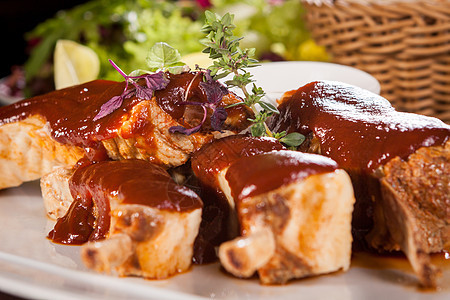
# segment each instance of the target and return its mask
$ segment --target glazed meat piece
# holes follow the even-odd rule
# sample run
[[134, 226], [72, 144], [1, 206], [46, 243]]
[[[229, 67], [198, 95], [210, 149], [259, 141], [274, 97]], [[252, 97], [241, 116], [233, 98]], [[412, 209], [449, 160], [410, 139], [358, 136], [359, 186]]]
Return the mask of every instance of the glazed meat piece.
[[39, 116], [31, 116], [26, 119], [21, 121], [4, 124], [0, 127], [0, 189], [18, 186], [24, 182], [39, 179], [42, 175], [51, 171], [55, 167], [68, 167], [74, 165], [84, 154], [84, 148], [56, 143], [51, 137], [46, 127], [45, 120]]
[[[70, 177], [67, 184], [59, 182], [55, 178], [62, 179], [69, 174], [63, 172], [43, 186], [43, 196], [48, 195], [45, 189], [62, 190], [68, 185], [72, 201], [64, 216], [59, 218], [49, 236], [52, 241], [64, 244], [83, 244], [81, 255], [86, 266], [99, 272], [115, 272], [122, 276], [141, 276], [147, 278], [165, 278], [188, 269], [192, 260], [194, 239], [197, 235], [201, 219], [202, 202], [194, 192], [185, 187], [176, 184], [165, 170], [149, 161], [133, 160], [105, 161], [86, 166], [79, 167]], [[59, 199], [69, 203], [70, 199]], [[68, 195], [67, 191], [59, 195]]]
[[430, 262], [429, 253], [435, 253], [448, 248], [450, 243], [450, 141], [444, 146], [424, 147], [409, 156], [406, 161], [396, 157], [382, 167], [383, 175], [381, 179], [381, 187], [382, 197], [376, 207], [375, 218], [375, 226], [369, 237], [372, 246], [379, 249], [388, 251], [401, 250], [406, 254], [414, 270], [418, 275], [425, 286], [433, 286], [437, 280], [437, 270]]
[[354, 199], [350, 178], [345, 171], [337, 169], [337, 164], [332, 160], [323, 156], [292, 151], [282, 150], [242, 158], [234, 162], [228, 169], [226, 177], [228, 187], [221, 187], [231, 193], [226, 195], [232, 198], [236, 205], [240, 226], [241, 237], [224, 243], [219, 247], [219, 258], [226, 270], [238, 277], [251, 277], [256, 271], [262, 284], [282, 284], [291, 279], [300, 278], [348, 269], [350, 264], [352, 238], [351, 231], [351, 221]]
[[[271, 119], [269, 127], [277, 131], [299, 132], [308, 137], [308, 145], [301, 147], [303, 151], [310, 151], [330, 157], [351, 175], [356, 199], [353, 217], [353, 235], [357, 243], [356, 247], [369, 247], [379, 249], [400, 249], [406, 253], [419, 276], [421, 284], [425, 286], [435, 286], [436, 272], [427, 259], [416, 259], [417, 248], [424, 252], [420, 256], [427, 257], [430, 252], [441, 251], [448, 240], [424, 247], [420, 241], [411, 233], [411, 229], [417, 226], [426, 226], [420, 230], [433, 244], [435, 240], [431, 234], [434, 229], [424, 216], [437, 216], [433, 203], [438, 202], [446, 212], [450, 204], [444, 195], [450, 195], [447, 172], [436, 178], [432, 167], [421, 169], [419, 165], [396, 168], [395, 178], [410, 178], [409, 173], [420, 174], [422, 180], [414, 181], [414, 189], [410, 188], [400, 193], [396, 187], [392, 190], [397, 179], [392, 179], [392, 168], [387, 166], [393, 161], [399, 162], [406, 161], [408, 157], [424, 147], [438, 147], [431, 151], [440, 153], [439, 165], [435, 170], [448, 170], [450, 161], [442, 146], [450, 139], [450, 126], [434, 118], [408, 113], [397, 112], [386, 99], [357, 87], [335, 82], [313, 82], [297, 90], [286, 93], [280, 101], [280, 114]], [[404, 206], [407, 197], [409, 217], [398, 221], [398, 226], [389, 226], [386, 222], [391, 210]], [[369, 231], [382, 231], [385, 227], [390, 227], [389, 237], [373, 240], [378, 234]], [[438, 195], [430, 186], [430, 181], [443, 188]], [[426, 165], [426, 156], [419, 155], [421, 162]], [[397, 222], [393, 219], [388, 222]]]
[[[95, 118], [103, 105], [111, 99], [120, 95], [126, 86], [124, 82], [98, 80], [56, 91], [19, 102], [12, 105], [0, 108], [0, 150], [2, 154], [0, 161], [0, 188], [20, 185], [24, 181], [34, 180], [49, 172], [53, 166], [73, 166], [76, 161], [85, 155], [94, 161], [109, 159], [115, 160], [136, 158], [150, 161], [166, 168], [183, 164], [189, 159], [191, 153], [213, 139], [218, 132], [212, 130], [210, 122], [210, 111], [200, 131], [189, 135], [168, 132], [171, 127], [181, 126], [188, 128], [197, 126], [202, 120], [203, 109], [197, 105], [184, 105], [183, 102], [203, 103], [208, 101], [206, 92], [200, 83], [202, 77], [190, 72], [175, 75], [167, 73], [168, 85], [163, 89], [155, 91], [151, 100], [144, 100], [136, 95], [125, 98], [119, 108], [99, 119]], [[224, 132], [236, 133], [246, 128], [251, 111], [242, 105], [226, 109], [227, 117], [222, 128]], [[228, 93], [222, 98], [221, 107], [241, 101], [234, 94]]]
[[234, 203], [231, 198], [227, 199], [221, 188], [220, 182], [225, 181], [225, 175], [228, 168], [233, 162], [242, 157], [249, 156], [271, 151], [284, 149], [280, 142], [273, 138], [259, 137], [255, 137], [239, 134], [215, 140], [205, 145], [192, 156], [191, 163], [191, 168], [199, 183], [200, 189], [200, 195], [204, 203], [202, 221], [199, 235], [196, 240], [194, 261], [197, 263], [204, 263], [211, 262], [217, 259], [215, 248], [219, 246], [221, 243], [237, 236], [239, 226], [237, 221]]
[[[264, 137], [255, 137], [239, 134], [215, 140], [205, 145], [198, 151], [193, 154], [191, 161], [191, 166], [194, 173], [201, 183], [203, 189], [212, 189], [222, 194], [220, 181], [224, 180], [225, 174], [228, 168], [233, 162], [242, 157], [246, 157], [272, 151], [286, 149], [279, 141], [274, 138]], [[229, 205], [234, 208], [234, 203], [230, 201]]]
[[66, 213], [73, 201], [73, 198], [70, 192], [69, 181], [74, 171], [73, 168], [58, 167], [41, 177], [40, 182], [42, 196], [46, 213], [49, 218], [56, 221], [59, 218], [63, 217]]

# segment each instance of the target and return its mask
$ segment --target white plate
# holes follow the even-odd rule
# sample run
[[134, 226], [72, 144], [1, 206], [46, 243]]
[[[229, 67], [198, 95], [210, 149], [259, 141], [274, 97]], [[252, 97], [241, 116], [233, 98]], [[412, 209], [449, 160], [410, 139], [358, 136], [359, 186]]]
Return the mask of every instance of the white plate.
[[[269, 100], [274, 101], [282, 96], [285, 92], [298, 89], [304, 85], [313, 81], [325, 80], [332, 81], [337, 81], [349, 84], [363, 88], [377, 94], [380, 94], [380, 84], [374, 77], [367, 73], [358, 69], [351, 67], [332, 63], [305, 61], [285, 61], [281, 62], [277, 62], [261, 63], [259, 66], [249, 69], [257, 85], [263, 88]], [[239, 90], [235, 90], [236, 93], [240, 94]], [[225, 79], [232, 79], [230, 76]]]
[[[446, 268], [443, 280], [445, 290], [433, 293], [417, 291], [415, 278], [409, 268], [402, 267], [401, 270], [389, 269], [388, 260], [385, 269], [381, 268], [373, 269], [358, 267], [361, 263], [354, 263], [349, 271], [307, 279], [293, 281], [284, 286], [261, 286], [256, 279], [245, 280], [234, 278], [224, 273], [218, 264], [202, 266], [193, 266], [189, 272], [175, 276], [166, 280], [146, 280], [138, 278], [117, 278], [110, 275], [97, 274], [86, 269], [80, 260], [78, 246], [66, 246], [54, 244], [45, 238], [54, 223], [46, 219], [38, 182], [30, 182], [19, 187], [0, 191], [0, 290], [27, 298], [64, 299], [201, 299], [209, 298], [226, 299], [310, 299], [391, 299], [432, 299], [439, 300], [450, 299], [450, 269]], [[403, 266], [408, 265], [403, 260]]]

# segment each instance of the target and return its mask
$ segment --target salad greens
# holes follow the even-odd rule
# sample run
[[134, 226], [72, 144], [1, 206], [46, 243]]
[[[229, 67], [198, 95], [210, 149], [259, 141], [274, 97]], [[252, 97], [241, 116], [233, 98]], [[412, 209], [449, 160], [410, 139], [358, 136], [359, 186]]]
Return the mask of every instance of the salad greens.
[[[205, 20], [204, 10], [199, 1], [119, 0], [93, 0], [69, 10], [61, 11], [54, 17], [42, 23], [26, 36], [30, 43], [35, 45], [25, 66], [27, 81], [45, 76], [52, 80], [51, 67], [51, 59], [57, 39], [69, 39], [91, 47], [98, 55], [101, 63], [99, 77], [105, 79], [120, 80], [120, 76], [108, 63], [109, 58], [125, 69], [146, 67], [141, 58], [147, 54], [147, 50], [157, 42], [164, 41], [179, 50], [181, 56], [202, 51], [203, 47], [199, 41], [205, 35], [199, 31]], [[261, 60], [268, 58], [295, 60], [328, 60], [327, 54], [311, 40], [302, 20], [303, 9], [299, 0], [246, 0], [242, 1], [226, 0], [212, 0], [210, 10], [221, 14], [228, 11], [235, 14], [236, 34], [245, 37], [240, 46], [247, 48], [256, 48], [255, 56]]]
[[149, 48], [157, 42], [164, 41], [177, 48], [182, 55], [194, 52], [201, 51], [202, 47], [198, 41], [202, 36], [200, 32], [201, 21], [194, 21], [188, 16], [197, 7], [179, 7], [176, 2], [166, 1], [155, 1], [133, 0], [129, 1], [117, 0], [93, 0], [69, 10], [60, 12], [53, 18], [42, 23], [26, 36], [29, 41], [37, 40], [37, 45], [33, 48], [25, 67], [27, 79], [39, 76], [45, 64], [50, 62], [57, 39], [69, 39], [87, 45], [98, 54], [101, 64], [99, 77], [105, 79], [120, 80], [120, 75], [109, 67], [108, 58], [125, 67], [131, 66], [140, 68], [145, 66], [141, 58], [145, 56]]
[[235, 15], [236, 35], [243, 36], [246, 38], [241, 42], [242, 47], [252, 47], [256, 49], [256, 56], [261, 60], [271, 53], [278, 54], [282, 59], [289, 60], [306, 60], [327, 61], [329, 58], [324, 48], [315, 44], [310, 35], [303, 20], [304, 10], [300, 0], [245, 0], [241, 1], [229, 0], [212, 0], [213, 6], [212, 11], [222, 15], [228, 12]]

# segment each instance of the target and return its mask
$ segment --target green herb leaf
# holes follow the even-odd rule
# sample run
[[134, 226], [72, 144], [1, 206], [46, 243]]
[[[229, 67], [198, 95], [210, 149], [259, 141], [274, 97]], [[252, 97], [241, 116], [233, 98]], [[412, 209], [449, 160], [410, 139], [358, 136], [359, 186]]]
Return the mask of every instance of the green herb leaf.
[[279, 112], [277, 108], [272, 104], [268, 102], [263, 101], [259, 101], [258, 104], [265, 110], [269, 112], [278, 114]]
[[293, 132], [286, 135], [282, 138], [281, 137], [280, 141], [290, 147], [297, 147], [303, 143], [305, 139], [305, 136], [297, 132]]
[[146, 60], [147, 64], [151, 71], [163, 70], [164, 71], [168, 70], [171, 68], [176, 71], [180, 69], [179, 67], [183, 67], [185, 64], [181, 62], [181, 55], [177, 50], [166, 43], [162, 42], [155, 44], [149, 51]]
[[265, 127], [263, 123], [255, 123], [251, 128], [251, 132], [252, 136], [256, 137], [260, 137], [265, 135]]
[[236, 103], [235, 103], [228, 105], [225, 107], [226, 109], [234, 107], [241, 105], [245, 105], [245, 102], [238, 102]]
[[131, 77], [144, 75], [143, 74], [153, 73], [151, 71], [142, 69], [135, 69], [137, 70], [133, 70], [129, 75]]

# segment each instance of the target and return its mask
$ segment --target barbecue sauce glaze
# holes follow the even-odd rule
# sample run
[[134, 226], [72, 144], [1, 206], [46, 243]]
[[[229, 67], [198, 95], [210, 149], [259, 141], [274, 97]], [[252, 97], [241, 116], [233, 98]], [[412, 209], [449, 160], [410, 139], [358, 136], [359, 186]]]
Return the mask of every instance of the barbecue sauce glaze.
[[215, 140], [210, 143], [205, 145], [192, 156], [191, 163], [194, 174], [198, 177], [201, 182], [215, 188], [218, 188], [217, 177], [217, 173], [230, 165], [239, 158], [277, 150], [286, 149], [279, 141], [273, 138], [261, 137], [253, 137], [240, 134], [241, 135], [233, 135], [221, 139]]
[[110, 229], [110, 198], [117, 198], [113, 203], [126, 204], [135, 204], [153, 207], [162, 210], [181, 212], [188, 212], [202, 207], [202, 202], [198, 196], [188, 188], [176, 184], [164, 169], [150, 162], [142, 160], [123, 160], [119, 161], [104, 161], [78, 168], [69, 180], [70, 191], [74, 200], [65, 216], [58, 220], [53, 230], [49, 233], [49, 237], [52, 241], [65, 244], [82, 244], [86, 242], [105, 238]]
[[[81, 244], [87, 241], [104, 238], [109, 229], [110, 211], [108, 196], [104, 192], [117, 193], [132, 203], [148, 205], [168, 210], [181, 211], [198, 206], [200, 201], [187, 196], [186, 191], [173, 183], [167, 173], [144, 162], [104, 162], [108, 157], [101, 141], [116, 137], [120, 128], [123, 138], [131, 138], [136, 135], [144, 136], [151, 141], [152, 128], [146, 125], [147, 113], [139, 113], [140, 119], [135, 122], [136, 126], [129, 126], [124, 133], [121, 124], [129, 117], [131, 109], [142, 100], [134, 96], [124, 100], [120, 108], [108, 115], [96, 121], [93, 120], [103, 104], [113, 97], [122, 94], [126, 82], [96, 80], [87, 83], [63, 89], [21, 101], [12, 105], [0, 108], [0, 125], [18, 121], [34, 115], [40, 115], [46, 120], [52, 137], [59, 143], [84, 147], [87, 156], [77, 164], [78, 168], [71, 180], [70, 186], [74, 201], [66, 215], [57, 222], [53, 231], [49, 233], [49, 238], [56, 242], [70, 244]], [[166, 88], [155, 92], [155, 100], [162, 109], [181, 124], [187, 127], [191, 126], [190, 121], [195, 119], [196, 110], [203, 112], [199, 106], [179, 105], [184, 101], [207, 102], [206, 93], [200, 85], [201, 77], [189, 72], [175, 75], [167, 73], [169, 83]], [[227, 109], [228, 117], [246, 120], [244, 111], [242, 107]], [[91, 166], [91, 162], [102, 162]], [[206, 124], [203, 129], [210, 130]], [[152, 187], [151, 192], [148, 187]]]
[[337, 162], [339, 167], [349, 170], [360, 170], [366, 173], [370, 173], [393, 158], [398, 156], [405, 159], [419, 148], [425, 146], [442, 145], [450, 138], [450, 126], [437, 119], [416, 114], [399, 112], [395, 110], [389, 102], [382, 97], [360, 88], [341, 83], [323, 81], [310, 83], [295, 91], [286, 93], [279, 106], [280, 114], [276, 115], [271, 122], [270, 127], [275, 131], [299, 132], [307, 136], [311, 131], [320, 143], [321, 154], [331, 158]]
[[233, 197], [237, 203], [247, 197], [253, 197], [261, 194], [266, 193], [291, 183], [303, 180], [312, 175], [333, 172], [338, 168], [336, 162], [329, 158], [320, 155], [304, 153], [295, 151], [282, 150], [280, 151], [270, 152], [248, 157], [243, 157], [231, 164], [226, 174], [226, 178], [229, 184], [231, 191]]

